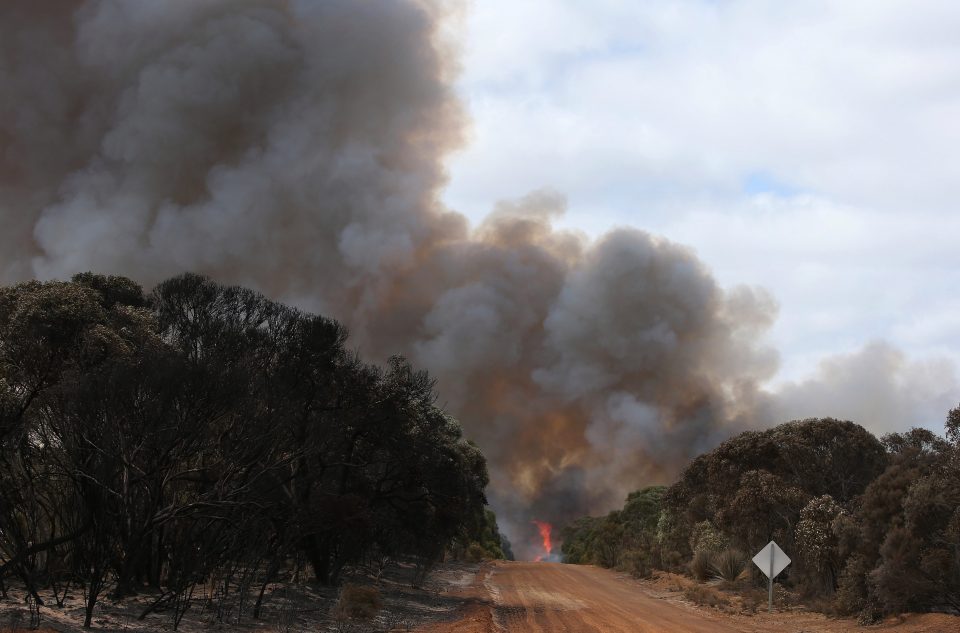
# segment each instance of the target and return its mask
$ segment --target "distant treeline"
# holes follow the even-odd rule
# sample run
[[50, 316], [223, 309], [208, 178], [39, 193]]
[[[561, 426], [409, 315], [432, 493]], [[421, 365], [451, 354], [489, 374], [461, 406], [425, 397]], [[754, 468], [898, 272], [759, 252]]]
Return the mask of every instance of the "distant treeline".
[[749, 558], [773, 538], [794, 560], [781, 579], [805, 597], [840, 614], [857, 614], [865, 622], [893, 612], [939, 610], [960, 612], [960, 411], [959, 407], [948, 413], [945, 439], [923, 428], [888, 435], [879, 440], [857, 424], [831, 419], [812, 419], [787, 423], [769, 430], [744, 432], [694, 460], [671, 487], [649, 487], [629, 495], [623, 509], [605, 516], [581, 518], [562, 530], [564, 561], [625, 569], [642, 576], [656, 569], [687, 572], [700, 580], [715, 578], [732, 581], [753, 572]]
[[84, 587], [87, 627], [99, 596], [109, 588], [117, 599], [148, 585], [161, 590], [159, 604], [178, 606], [195, 585], [216, 578], [238, 579], [255, 572], [256, 588], [262, 589], [293, 561], [301, 561], [321, 583], [336, 583], [345, 565], [387, 556], [412, 556], [425, 569], [453, 549], [474, 556], [503, 556], [495, 519], [485, 508], [486, 465], [480, 450], [462, 437], [459, 423], [435, 404], [434, 380], [396, 356], [383, 368], [367, 364], [346, 348], [347, 332], [338, 322], [277, 304], [250, 290], [220, 285], [192, 274], [167, 280], [147, 295], [130, 279], [87, 274], [66, 282], [31, 282], [0, 288], [0, 580], [18, 578], [38, 602], [40, 589], [49, 589], [58, 602], [67, 583]]

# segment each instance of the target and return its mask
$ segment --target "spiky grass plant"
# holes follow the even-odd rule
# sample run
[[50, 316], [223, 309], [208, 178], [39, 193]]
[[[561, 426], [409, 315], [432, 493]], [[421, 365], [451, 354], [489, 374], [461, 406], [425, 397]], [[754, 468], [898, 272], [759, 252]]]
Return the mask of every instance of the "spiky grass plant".
[[745, 578], [747, 571], [747, 557], [742, 551], [730, 548], [721, 551], [712, 555], [712, 562], [711, 577], [732, 583]]

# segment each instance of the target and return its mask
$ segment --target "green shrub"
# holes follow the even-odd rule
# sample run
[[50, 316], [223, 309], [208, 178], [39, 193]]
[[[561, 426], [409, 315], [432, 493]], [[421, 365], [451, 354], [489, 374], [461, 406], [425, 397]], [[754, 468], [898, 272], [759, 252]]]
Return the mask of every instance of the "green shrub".
[[623, 553], [621, 558], [622, 564], [621, 563], [622, 570], [627, 572], [636, 578], [650, 578], [654, 567], [654, 562], [649, 551], [641, 549], [632, 549]]
[[475, 563], [483, 561], [485, 559], [490, 558], [489, 553], [478, 543], [474, 542], [469, 545], [465, 554], [466, 561]]
[[693, 526], [690, 537], [690, 549], [695, 553], [702, 550], [713, 551], [719, 551], [727, 546], [727, 538], [709, 521], [701, 521]]

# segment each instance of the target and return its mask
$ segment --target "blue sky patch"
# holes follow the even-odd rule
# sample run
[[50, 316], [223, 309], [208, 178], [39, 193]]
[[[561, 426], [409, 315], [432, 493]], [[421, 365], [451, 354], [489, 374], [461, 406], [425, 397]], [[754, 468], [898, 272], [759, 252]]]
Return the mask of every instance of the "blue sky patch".
[[781, 197], [790, 197], [798, 194], [802, 192], [800, 188], [784, 182], [778, 179], [768, 172], [760, 170], [748, 173], [742, 183], [742, 190], [746, 193], [751, 195], [764, 194], [769, 194]]

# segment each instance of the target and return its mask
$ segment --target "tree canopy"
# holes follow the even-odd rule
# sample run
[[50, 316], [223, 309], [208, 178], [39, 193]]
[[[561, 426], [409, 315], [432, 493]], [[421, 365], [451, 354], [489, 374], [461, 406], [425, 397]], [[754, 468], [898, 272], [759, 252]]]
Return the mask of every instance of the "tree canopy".
[[391, 358], [384, 368], [366, 363], [346, 347], [347, 331], [336, 321], [290, 308], [245, 288], [221, 285], [192, 274], [164, 281], [148, 294], [129, 279], [86, 273], [68, 282], [30, 282], [0, 289], [0, 511], [0, 577], [15, 575], [40, 600], [37, 590], [67, 572], [87, 587], [87, 625], [100, 592], [110, 585], [118, 598], [148, 583], [174, 597], [227, 566], [266, 561], [267, 577], [291, 558], [304, 557], [319, 582], [336, 583], [344, 566], [372, 555], [413, 555], [429, 565], [454, 543], [482, 539], [494, 555], [501, 552], [495, 519], [485, 514], [486, 463], [480, 451], [463, 437], [459, 422], [436, 405], [435, 380], [400, 357]]
[[[767, 430], [743, 432], [693, 460], [665, 492], [650, 487], [630, 495], [623, 509], [602, 517], [583, 517], [563, 529], [565, 562], [598, 564], [646, 574], [651, 568], [683, 570], [685, 561], [694, 577], [736, 577], [741, 570], [750, 570], [745, 553], [756, 552], [773, 538], [794, 560], [781, 579], [807, 595], [825, 596], [840, 613], [859, 614], [863, 621], [872, 621], [885, 614], [913, 610], [960, 610], [960, 466], [960, 406], [947, 414], [945, 438], [918, 428], [877, 438], [855, 423], [827, 418], [793, 421]], [[724, 561], [733, 561], [732, 573], [724, 573]]]

